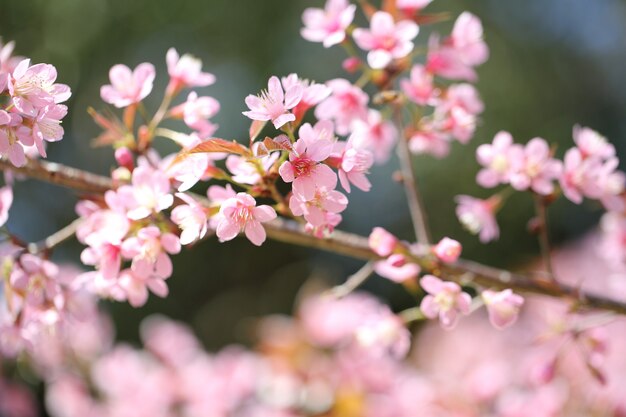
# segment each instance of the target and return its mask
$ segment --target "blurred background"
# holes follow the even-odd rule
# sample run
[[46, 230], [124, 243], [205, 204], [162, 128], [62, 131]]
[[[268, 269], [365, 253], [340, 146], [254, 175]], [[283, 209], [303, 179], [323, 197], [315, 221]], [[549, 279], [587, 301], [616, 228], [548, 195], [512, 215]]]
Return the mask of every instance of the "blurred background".
[[[242, 114], [245, 96], [265, 88], [268, 77], [296, 72], [302, 77], [322, 81], [345, 76], [340, 65], [344, 55], [341, 47], [328, 50], [300, 38], [301, 14], [306, 7], [322, 7], [324, 1], [248, 0], [27, 0], [0, 4], [0, 34], [5, 42], [15, 39], [17, 54], [31, 57], [34, 62], [53, 63], [58, 69], [60, 82], [69, 84], [73, 90], [64, 141], [49, 146], [49, 159], [108, 175], [113, 159], [110, 149], [93, 149], [89, 142], [100, 132], [86, 112], [86, 107], [105, 108], [99, 97], [100, 86], [108, 82], [108, 68], [120, 62], [133, 67], [146, 60], [157, 65], [157, 81], [146, 106], [156, 109], [167, 81], [164, 54], [170, 46], [202, 58], [205, 70], [216, 74], [218, 82], [200, 92], [218, 98], [223, 108], [214, 120], [221, 125], [217, 135], [226, 138], [245, 138], [249, 122]], [[478, 88], [487, 107], [476, 135], [470, 146], [455, 145], [451, 156], [442, 161], [420, 156], [415, 161], [435, 238], [449, 235], [463, 242], [464, 256], [495, 265], [514, 268], [533, 259], [538, 252], [535, 239], [525, 231], [533, 210], [530, 195], [514, 196], [499, 215], [502, 234], [500, 241], [483, 246], [460, 227], [454, 215], [453, 196], [463, 193], [487, 198], [490, 192], [479, 189], [473, 180], [478, 169], [473, 153], [477, 145], [490, 141], [498, 130], [508, 130], [522, 143], [537, 135], [559, 144], [559, 158], [570, 144], [574, 124], [588, 125], [609, 137], [623, 156], [626, 151], [626, 84], [622, 81], [626, 70], [626, 2], [619, 0], [525, 0], [435, 0], [426, 11], [451, 11], [454, 17], [466, 9], [481, 17], [492, 58], [480, 68]], [[191, 324], [207, 346], [214, 349], [228, 343], [249, 341], [251, 318], [269, 314], [290, 312], [300, 287], [312, 278], [331, 285], [342, 281], [361, 266], [359, 262], [320, 252], [269, 241], [260, 249], [252, 246], [247, 240], [239, 239], [222, 245], [211, 239], [175, 257], [175, 274], [169, 281], [171, 294], [165, 301], [152, 296], [146, 307], [136, 310], [126, 304], [110, 304], [121, 340], [136, 340], [139, 320], [156, 311]], [[367, 235], [374, 226], [383, 226], [405, 239], [412, 239], [408, 213], [401, 186], [390, 179], [398, 164], [394, 158], [386, 167], [375, 167], [372, 173], [373, 191], [367, 194], [354, 190], [340, 229]], [[17, 188], [9, 228], [27, 240], [39, 240], [73, 220], [76, 196], [68, 190], [30, 181]], [[550, 211], [550, 232], [556, 243], [577, 238], [594, 225], [600, 214], [599, 207], [558, 201]], [[365, 286], [400, 309], [415, 303], [396, 286], [374, 277]], [[62, 247], [55, 255], [60, 261], [75, 262], [81, 249], [77, 242]], [[434, 30], [448, 34], [453, 21], [437, 25]], [[418, 38], [418, 42], [426, 43], [428, 28]]]

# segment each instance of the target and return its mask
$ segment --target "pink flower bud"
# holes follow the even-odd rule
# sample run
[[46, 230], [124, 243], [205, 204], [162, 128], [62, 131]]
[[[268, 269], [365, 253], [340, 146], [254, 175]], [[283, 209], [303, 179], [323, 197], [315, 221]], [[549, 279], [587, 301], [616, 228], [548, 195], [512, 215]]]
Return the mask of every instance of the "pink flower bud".
[[345, 71], [349, 73], [354, 73], [358, 70], [361, 65], [361, 61], [359, 58], [355, 57], [350, 57], [346, 59], [342, 62], [342, 66]]
[[450, 263], [456, 262], [460, 255], [462, 250], [462, 246], [458, 241], [451, 239], [445, 236], [438, 244], [433, 247], [433, 252], [441, 262]]
[[130, 171], [132, 171], [134, 167], [134, 162], [132, 153], [127, 147], [118, 148], [115, 152], [115, 158], [118, 164], [122, 167], [126, 168]]
[[503, 329], [511, 325], [517, 320], [520, 308], [524, 304], [524, 299], [520, 296], [512, 292], [511, 288], [498, 292], [487, 290], [483, 291], [481, 296], [487, 307], [490, 320], [493, 326], [499, 329]]
[[380, 256], [385, 257], [389, 256], [393, 252], [395, 248], [398, 243], [398, 239], [393, 235], [384, 229], [380, 227], [375, 227], [369, 237], [369, 246], [374, 252]]

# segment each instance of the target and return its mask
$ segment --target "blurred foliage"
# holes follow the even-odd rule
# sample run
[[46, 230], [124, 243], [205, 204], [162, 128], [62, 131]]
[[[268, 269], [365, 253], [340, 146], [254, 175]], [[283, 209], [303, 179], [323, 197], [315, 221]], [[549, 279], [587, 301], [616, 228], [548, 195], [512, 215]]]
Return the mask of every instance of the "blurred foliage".
[[[299, 38], [300, 16], [305, 7], [320, 6], [323, 1], [286, 0], [25, 0], [1, 2], [0, 25], [3, 39], [17, 41], [17, 52], [39, 62], [49, 62], [58, 67], [60, 81], [69, 84], [74, 92], [65, 124], [66, 138], [50, 147], [50, 159], [106, 174], [113, 162], [110, 150], [91, 148], [90, 141], [99, 131], [85, 111], [88, 106], [103, 108], [98, 88], [107, 82], [108, 68], [119, 62], [132, 67], [145, 60], [157, 64], [157, 84], [146, 105], [156, 108], [167, 79], [164, 64], [165, 51], [170, 47], [197, 55], [218, 78], [218, 83], [201, 92], [217, 97], [223, 107], [217, 118], [222, 138], [244, 138], [249, 122], [242, 114], [244, 97], [265, 87], [268, 76], [297, 72], [302, 76], [320, 81], [345, 76], [341, 68], [342, 48], [326, 49]], [[626, 6], [618, 0], [556, 0], [549, 2], [538, 0], [434, 0], [431, 11], [472, 11], [483, 20], [492, 58], [480, 70], [479, 89], [487, 106], [479, 130], [470, 146], [455, 146], [452, 155], [442, 162], [425, 156], [415, 159], [435, 238], [450, 235], [463, 241], [465, 256], [502, 266], [517, 266], [537, 256], [536, 240], [526, 232], [526, 223], [533, 214], [530, 195], [514, 196], [499, 217], [502, 228], [502, 240], [485, 246], [460, 228], [454, 216], [453, 196], [461, 193], [486, 197], [490, 192], [478, 188], [473, 180], [478, 168], [473, 155], [476, 146], [490, 140], [498, 130], [508, 130], [521, 142], [537, 136], [559, 143], [558, 156], [571, 142], [571, 127], [577, 123], [590, 126], [610, 137], [624, 155], [626, 88], [622, 82], [625, 58]], [[248, 326], [242, 318], [290, 311], [299, 287], [313, 275], [334, 284], [360, 267], [359, 261], [268, 241], [260, 250], [241, 239], [223, 245], [211, 240], [175, 257], [175, 274], [170, 280], [171, 294], [165, 301], [152, 296], [146, 308], [136, 310], [126, 305], [112, 305], [121, 339], [136, 339], [138, 321], [155, 311], [192, 323], [202, 338], [211, 348], [249, 338]], [[411, 239], [408, 213], [401, 186], [390, 179], [396, 167], [395, 159], [388, 166], [374, 168], [372, 193], [353, 192], [342, 228], [365, 235], [378, 224], [407, 239]], [[71, 221], [75, 199], [69, 191], [30, 181], [17, 189], [10, 227], [26, 239], [37, 240]], [[557, 242], [576, 237], [595, 223], [600, 212], [596, 207], [557, 203], [550, 213], [551, 233]], [[401, 307], [411, 304], [411, 299], [395, 286], [376, 277], [366, 286]], [[67, 262], [78, 259], [79, 244], [70, 244], [56, 255]], [[452, 21], [433, 29], [447, 34]], [[425, 28], [418, 41], [425, 42], [430, 28]]]

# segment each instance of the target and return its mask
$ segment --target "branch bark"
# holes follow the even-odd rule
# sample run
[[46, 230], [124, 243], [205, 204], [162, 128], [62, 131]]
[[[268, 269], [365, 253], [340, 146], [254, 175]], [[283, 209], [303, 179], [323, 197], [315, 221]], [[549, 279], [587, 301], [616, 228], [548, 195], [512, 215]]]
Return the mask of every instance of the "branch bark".
[[[483, 287], [498, 289], [510, 288], [522, 293], [548, 296], [573, 301], [577, 309], [606, 310], [626, 315], [626, 304], [603, 296], [584, 292], [578, 288], [546, 280], [542, 273], [519, 274], [467, 260], [462, 259], [451, 265], [434, 265], [429, 258], [412, 255], [410, 260], [421, 265], [425, 271], [462, 284], [474, 283]], [[297, 222], [281, 219], [265, 223], [267, 235], [274, 240], [322, 250], [364, 260], [377, 260], [381, 258], [369, 248], [367, 237], [337, 230], [329, 238], [319, 239], [305, 232]], [[0, 160], [0, 170], [9, 169], [27, 176], [84, 192], [102, 193], [111, 188], [114, 184], [109, 178], [59, 164], [39, 161], [31, 161], [25, 167], [15, 168], [8, 162]]]

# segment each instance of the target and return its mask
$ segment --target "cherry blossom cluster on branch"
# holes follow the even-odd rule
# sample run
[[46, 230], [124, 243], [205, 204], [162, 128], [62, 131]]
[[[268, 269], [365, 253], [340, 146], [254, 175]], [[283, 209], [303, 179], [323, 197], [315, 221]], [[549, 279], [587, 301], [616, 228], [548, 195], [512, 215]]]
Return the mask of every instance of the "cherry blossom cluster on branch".
[[[270, 76], [265, 90], [242, 99], [243, 115], [252, 121], [247, 138], [216, 138], [218, 127], [212, 120], [221, 107], [217, 100], [194, 90], [216, 82], [196, 57], [171, 49], [166, 53], [167, 85], [157, 109], [149, 109], [144, 100], [153, 93], [156, 70], [154, 64], [114, 65], [109, 72], [110, 83], [101, 87], [101, 100], [119, 110], [88, 112], [103, 130], [94, 143], [114, 148], [116, 164], [109, 179], [78, 171], [69, 176], [65, 168], [32, 160], [45, 154], [44, 141], [61, 140], [69, 87], [56, 83], [55, 67], [12, 56], [12, 42], [0, 49], [0, 90], [5, 98], [0, 109], [0, 150], [6, 185], [0, 189], [0, 227], [6, 223], [13, 198], [12, 187], [23, 173], [85, 191], [76, 207], [78, 222], [43, 241], [31, 245], [4, 228], [7, 239], [1, 248], [3, 286], [0, 291], [0, 352], [7, 356], [30, 354], [43, 376], [53, 374], [58, 363], [81, 370], [75, 362], [95, 362], [90, 372], [50, 381], [50, 410], [61, 417], [123, 415], [140, 409], [148, 415], [313, 415], [332, 411], [329, 415], [412, 415], [416, 413], [403, 389], [423, 384], [422, 376], [402, 369], [399, 360], [409, 351], [410, 337], [406, 323], [435, 318], [446, 331], [473, 317], [460, 320], [485, 305], [491, 325], [501, 330], [515, 323], [526, 301], [516, 290], [565, 298], [570, 310], [563, 316], [579, 318], [579, 307], [599, 307], [623, 313], [626, 307], [617, 301], [591, 296], [561, 282], [562, 276], [553, 269], [546, 211], [560, 194], [578, 205], [585, 198], [599, 201], [608, 211], [603, 220], [602, 251], [620, 276], [624, 269], [624, 173], [619, 171], [615, 148], [590, 128], [574, 127], [574, 147], [566, 151], [562, 162], [547, 141], [538, 137], [519, 145], [507, 131], [498, 133], [492, 143], [479, 146], [475, 155], [481, 168], [475, 180], [484, 188], [506, 187], [487, 199], [457, 195], [459, 220], [484, 243], [499, 238], [496, 214], [513, 191], [529, 191], [535, 200], [536, 215], [531, 229], [538, 234], [545, 271], [521, 282], [510, 273], [460, 260], [461, 243], [449, 237], [433, 242], [409, 154], [446, 157], [455, 141], [466, 145], [473, 137], [484, 105], [474, 85], [478, 68], [490, 55], [479, 18], [466, 11], [456, 18], [450, 36], [435, 34], [416, 48], [420, 28], [445, 18], [424, 12], [431, 0], [384, 0], [381, 8], [359, 1], [369, 27], [355, 27], [356, 6], [345, 0], [328, 0], [324, 8], [308, 8], [303, 15], [302, 37], [325, 46], [343, 45], [348, 55], [342, 66], [347, 76], [319, 83], [295, 75]], [[145, 352], [121, 345], [108, 351], [110, 330], [95, 305], [96, 298], [126, 301], [136, 308], [146, 303], [150, 293], [166, 298], [173, 269], [171, 255], [214, 235], [223, 243], [243, 234], [253, 245], [262, 245], [268, 236], [368, 259], [369, 263], [330, 295], [305, 301], [301, 314], [302, 327], [272, 324], [262, 344], [271, 353], [263, 356], [232, 350], [210, 358], [186, 329], [166, 321], [146, 326]], [[370, 170], [388, 161], [397, 150], [417, 242], [405, 242], [374, 224], [367, 243], [335, 240], [351, 193], [371, 191]], [[415, 307], [398, 315], [367, 296], [349, 294], [373, 272], [403, 286], [415, 300]], [[73, 234], [85, 247], [79, 259], [92, 270], [67, 272], [49, 259], [53, 248]], [[278, 367], [286, 350], [304, 345], [310, 361], [302, 369], [337, 369], [331, 378]], [[591, 335], [568, 327], [558, 334], [590, 348], [583, 361], [598, 379], [603, 379], [595, 358], [604, 351]], [[72, 345], [74, 331], [89, 322], [99, 322], [83, 351]], [[161, 156], [153, 145], [158, 140], [172, 141], [180, 150]], [[381, 382], [373, 369], [385, 368], [395, 377]], [[349, 414], [344, 408], [354, 403], [366, 411]], [[198, 184], [208, 184], [206, 196], [192, 192]], [[209, 396], [201, 386], [203, 379], [215, 385]], [[396, 400], [403, 410], [391, 413], [386, 407]], [[432, 401], [430, 388], [425, 390], [424, 405]], [[288, 341], [284, 346], [270, 338], [278, 335]], [[101, 395], [92, 399], [90, 387]], [[255, 382], [254, 374], [268, 377]]]

